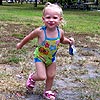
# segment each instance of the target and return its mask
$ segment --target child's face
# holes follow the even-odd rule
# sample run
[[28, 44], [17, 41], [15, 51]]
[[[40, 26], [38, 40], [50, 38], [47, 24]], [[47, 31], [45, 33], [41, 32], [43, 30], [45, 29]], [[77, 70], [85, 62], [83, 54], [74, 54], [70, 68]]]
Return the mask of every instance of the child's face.
[[48, 28], [54, 28], [58, 26], [62, 19], [62, 18], [59, 12], [57, 10], [59, 9], [54, 9], [49, 7], [45, 9], [42, 19], [43, 19], [43, 21]]

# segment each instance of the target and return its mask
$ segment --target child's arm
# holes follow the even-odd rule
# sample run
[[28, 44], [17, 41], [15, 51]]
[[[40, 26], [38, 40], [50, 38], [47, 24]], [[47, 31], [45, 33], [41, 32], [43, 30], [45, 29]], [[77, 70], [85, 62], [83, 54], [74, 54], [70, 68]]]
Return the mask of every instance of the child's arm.
[[72, 41], [69, 39], [65, 37], [62, 38], [64, 39], [60, 42], [63, 44], [72, 44]]
[[28, 35], [20, 42], [16, 45], [17, 50], [18, 49], [21, 49], [25, 44], [34, 38], [38, 36], [38, 31], [37, 33], [38, 29], [37, 29], [33, 31]]
[[73, 38], [69, 38], [69, 39], [64, 36], [64, 32], [62, 30], [61, 35], [60, 43], [61, 42], [63, 44], [74, 44], [74, 42], [75, 42]]

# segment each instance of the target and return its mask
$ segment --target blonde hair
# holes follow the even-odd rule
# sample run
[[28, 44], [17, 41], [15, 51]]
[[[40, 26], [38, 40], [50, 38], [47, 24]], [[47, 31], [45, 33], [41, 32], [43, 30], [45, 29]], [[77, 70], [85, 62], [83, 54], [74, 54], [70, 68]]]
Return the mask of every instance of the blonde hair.
[[43, 15], [45, 13], [45, 9], [49, 7], [52, 8], [57, 9], [57, 12], [62, 16], [63, 16], [63, 12], [61, 7], [59, 5], [50, 3], [51, 2], [47, 2], [45, 5], [44, 9], [43, 10]]
[[[49, 7], [55, 9], [57, 9], [57, 11], [60, 15], [63, 19], [63, 12], [63, 11], [61, 7], [59, 5], [50, 3], [51, 2], [47, 2], [45, 5], [44, 9], [43, 10], [43, 16], [45, 12], [45, 9]], [[64, 19], [61, 21], [60, 26], [63, 27], [64, 25]]]

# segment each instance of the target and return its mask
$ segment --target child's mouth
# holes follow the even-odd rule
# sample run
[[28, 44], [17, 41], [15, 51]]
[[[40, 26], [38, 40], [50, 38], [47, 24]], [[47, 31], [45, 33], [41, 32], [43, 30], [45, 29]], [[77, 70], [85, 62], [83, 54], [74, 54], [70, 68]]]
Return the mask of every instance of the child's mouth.
[[55, 25], [54, 24], [54, 22], [49, 22], [48, 24], [51, 26]]

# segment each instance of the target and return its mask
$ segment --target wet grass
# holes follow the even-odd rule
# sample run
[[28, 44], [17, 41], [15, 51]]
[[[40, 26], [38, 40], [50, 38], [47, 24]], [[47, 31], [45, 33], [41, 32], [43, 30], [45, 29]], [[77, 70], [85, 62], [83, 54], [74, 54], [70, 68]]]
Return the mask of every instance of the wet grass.
[[85, 91], [86, 94], [82, 93], [82, 94], [81, 96], [82, 100], [86, 99], [84, 100], [97, 100], [95, 99], [100, 98], [100, 88], [99, 83], [100, 85], [100, 81], [99, 77], [94, 79], [92, 78], [88, 79], [85, 81], [83, 82], [86, 84], [86, 88], [88, 89], [82, 89], [84, 90], [82, 91], [86, 90]]
[[25, 36], [22, 34], [18, 34], [16, 33], [11, 35], [16, 38], [23, 39]]
[[[78, 33], [93, 33], [100, 34], [100, 12], [95, 10], [94, 11], [78, 10], [74, 9], [76, 10], [70, 10], [66, 9], [65, 11], [64, 9], [64, 19], [67, 24], [65, 24], [63, 28], [64, 28], [65, 31], [73, 32]], [[45, 5], [38, 5], [38, 7], [37, 8], [32, 5], [34, 4], [26, 4], [20, 5], [22, 4], [18, 4], [14, 3], [16, 4], [5, 4], [2, 6], [0, 6], [0, 20], [3, 21], [7, 21], [18, 22], [28, 24], [34, 24], [35, 27], [41, 26], [43, 24], [42, 21], [42, 17], [41, 19], [42, 14], [42, 10], [44, 6]]]
[[[0, 58], [0, 81], [0, 92], [3, 93], [10, 94], [10, 93], [15, 95], [14, 99], [13, 96], [9, 96], [9, 99], [15, 100], [17, 93], [19, 93], [19, 97], [24, 95], [25, 97], [26, 93], [25, 83], [29, 74], [35, 70], [35, 67], [32, 62], [33, 60], [33, 54], [34, 50], [37, 45], [37, 39], [31, 41], [27, 44], [20, 50], [16, 50], [16, 44], [25, 36], [32, 30], [36, 27], [40, 26], [43, 24], [41, 19], [43, 6], [39, 5], [38, 8], [34, 8], [32, 4], [22, 4], [24, 5], [16, 4], [5, 4], [2, 6], [0, 6]], [[100, 12], [95, 11], [71, 10], [64, 10], [64, 17], [67, 23], [64, 27], [64, 30], [71, 33], [71, 34], [76, 33], [80, 33], [84, 34], [89, 33], [87, 34], [92, 34], [97, 33], [95, 34], [100, 34]], [[75, 80], [72, 82], [81, 82], [85, 84], [85, 88], [80, 89], [80, 92], [82, 92], [81, 96], [82, 100], [95, 100], [95, 98], [100, 96], [100, 85], [99, 87], [100, 80], [99, 78], [86, 80], [76, 77], [78, 75], [83, 75], [88, 73], [88, 71], [87, 70], [83, 68], [85, 64], [86, 62], [82, 60], [83, 61], [81, 65], [82, 66], [83, 66], [81, 69], [76, 70], [72, 70], [67, 68], [62, 71], [61, 69], [58, 74], [58, 76], [67, 77], [75, 77]], [[62, 44], [57, 57], [57, 65], [59, 66], [63, 66], [72, 62], [70, 55], [69, 55], [67, 50], [68, 46], [64, 46]], [[77, 44], [79, 45], [78, 43], [83, 44], [86, 46], [87, 43], [96, 41], [96, 47], [99, 48], [99, 42], [98, 42], [100, 38], [98, 37], [99, 35], [93, 39], [93, 37], [90, 38], [86, 43], [86, 45], [84, 41], [86, 36], [82, 35], [84, 36], [79, 40], [78, 38], [77, 40]], [[35, 92], [39, 93], [43, 88], [43, 84], [41, 85], [40, 85], [42, 89], [38, 91]], [[87, 54], [85, 53], [87, 57], [91, 58], [92, 55]], [[99, 59], [96, 60], [94, 60], [96, 64], [97, 63], [99, 62]], [[96, 74], [97, 72], [99, 75], [100, 70], [96, 70]], [[17, 74], [22, 76], [21, 78], [15, 75], [17, 75]], [[0, 100], [5, 100], [4, 97]], [[87, 94], [86, 95], [83, 93], [87, 92]], [[83, 42], [81, 39], [83, 38]], [[75, 37], [80, 38], [80, 35], [79, 37]], [[88, 60], [87, 61], [89, 64]], [[79, 64], [80, 65], [81, 61]], [[99, 63], [98, 66], [100, 65]]]

